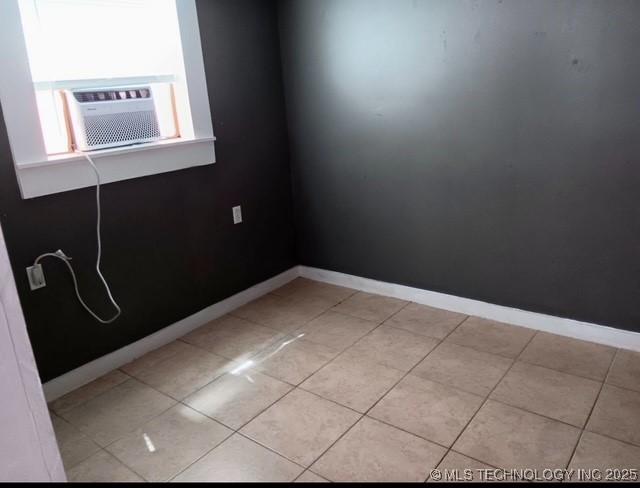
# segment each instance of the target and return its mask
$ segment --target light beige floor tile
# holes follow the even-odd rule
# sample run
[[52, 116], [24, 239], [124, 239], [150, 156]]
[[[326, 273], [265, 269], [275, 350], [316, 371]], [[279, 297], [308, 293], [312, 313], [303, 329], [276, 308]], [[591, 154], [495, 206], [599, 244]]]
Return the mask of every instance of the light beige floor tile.
[[239, 362], [246, 361], [265, 348], [273, 346], [286, 339], [285, 335], [274, 330], [233, 316], [225, 316], [210, 323], [183, 337], [182, 340], [188, 343], [205, 349], [220, 356]]
[[140, 482], [144, 480], [108, 453], [104, 451], [100, 451], [67, 472], [67, 477], [69, 482]]
[[516, 358], [535, 334], [533, 330], [474, 317], [470, 317], [457, 328], [446, 340], [447, 342], [473, 348], [478, 350], [511, 358]]
[[439, 341], [436, 339], [422, 336], [403, 330], [383, 325], [361, 339], [354, 345], [350, 351], [359, 356], [371, 359], [381, 364], [407, 372], [423, 359], [432, 350], [438, 345]]
[[306, 380], [300, 387], [316, 394], [362, 413], [366, 412], [370, 408], [392, 388], [398, 380], [402, 378], [404, 372], [384, 366], [369, 359], [363, 358], [351, 353], [344, 354]]
[[175, 404], [174, 400], [133, 379], [130, 379], [101, 395], [63, 414], [64, 418], [103, 447], [128, 434]]
[[433, 351], [411, 373], [415, 375], [452, 386], [462, 390], [484, 396], [488, 395], [504, 375], [512, 364], [513, 360], [492, 354], [487, 353], [445, 342], [441, 344]]
[[313, 470], [331, 481], [354, 482], [424, 482], [429, 475], [431, 469], [435, 467], [446, 452], [444, 448], [370, 418], [364, 418], [355, 426], [312, 466]]
[[262, 297], [232, 312], [233, 315], [274, 329], [286, 333], [290, 333], [298, 329], [333, 306], [334, 302], [314, 296], [302, 298], [286, 298], [270, 294]]
[[520, 469], [524, 468], [543, 469], [561, 469], [567, 465], [580, 435], [580, 429], [509, 406], [488, 400], [476, 415], [453, 447], [455, 451], [501, 469]]
[[237, 430], [291, 390], [292, 386], [249, 369], [248, 369], [223, 376], [187, 398], [184, 402], [193, 408], [233, 429]]
[[640, 391], [640, 353], [631, 351], [619, 350], [616, 356], [607, 379], [607, 383], [633, 390]]
[[604, 380], [615, 353], [615, 349], [610, 347], [574, 339], [546, 333], [538, 333], [527, 347], [519, 359], [523, 361], [567, 373], [585, 377], [600, 381]]
[[256, 363], [255, 369], [263, 372], [273, 377], [294, 385], [298, 385], [337, 356], [339, 351], [323, 345], [307, 341], [302, 338], [293, 338], [288, 341], [282, 342], [278, 348], [271, 348], [260, 354], [254, 359]]
[[300, 390], [294, 390], [243, 428], [242, 433], [297, 463], [308, 467], [314, 461], [360, 418], [359, 414], [307, 392]]
[[50, 409], [59, 414], [63, 413], [97, 396], [130, 379], [129, 376], [118, 370], [114, 370], [106, 375], [91, 382], [61, 397], [50, 404]]
[[235, 434], [200, 460], [176, 477], [173, 481], [186, 482], [292, 482], [303, 470], [301, 467], [249, 440], [239, 435]]
[[405, 378], [378, 403], [370, 412], [369, 416], [385, 422], [444, 446], [450, 447], [483, 403], [485, 398], [410, 375]]
[[334, 311], [379, 323], [383, 322], [406, 306], [408, 302], [394, 298], [360, 292], [358, 292], [333, 308]]
[[346, 299], [357, 292], [351, 289], [329, 284], [314, 281], [303, 278], [298, 278], [285, 285], [272, 293], [276, 295], [291, 298], [305, 298], [314, 296], [328, 300], [336, 304]]
[[586, 429], [590, 431], [598, 433], [640, 446], [640, 393], [620, 388], [610, 385], [605, 385], [592, 413]]
[[591, 380], [525, 363], [517, 362], [493, 392], [491, 398], [508, 404], [582, 428], [586, 422], [600, 391], [601, 383]]
[[59, 449], [65, 469], [68, 470], [94, 454], [101, 449], [99, 446], [77, 429], [63, 419], [52, 413], [51, 418]]
[[369, 332], [379, 326], [376, 322], [370, 321], [331, 311], [328, 311], [306, 325], [297, 332], [304, 335], [304, 339], [310, 342], [324, 345], [333, 349], [341, 351], [352, 345]]
[[133, 433], [121, 439], [107, 448], [109, 452], [148, 481], [167, 481], [219, 444], [233, 433], [231, 430], [183, 405], [178, 404], [163, 414], [149, 422]]
[[410, 331], [422, 335], [439, 339], [443, 339], [468, 317], [462, 314], [447, 311], [413, 303], [411, 303], [387, 321], [386, 325]]
[[571, 469], [593, 470], [598, 469], [605, 475], [607, 469], [635, 470], [640, 471], [640, 448], [589, 432], [584, 432], [569, 467]]
[[487, 477], [482, 473], [486, 470], [491, 470], [495, 469], [490, 466], [453, 451], [449, 451], [437, 468], [437, 470], [440, 475], [438, 479], [430, 477], [429, 482], [453, 482], [457, 481], [476, 482], [481, 482]]
[[288, 297], [303, 290], [307, 290], [312, 288], [317, 282], [302, 277], [298, 277], [277, 289], [271, 293], [271, 294], [283, 297]]
[[142, 356], [122, 367], [121, 369], [128, 374], [135, 377], [139, 374], [149, 370], [153, 368], [162, 362], [180, 353], [184, 353], [193, 349], [190, 346], [181, 341], [175, 341], [150, 352]]
[[181, 400], [225, 373], [237, 366], [229, 360], [190, 345], [186, 349], [159, 362], [149, 367], [140, 369], [132, 376], [177, 400]]
[[299, 482], [305, 483], [322, 482], [327, 482], [329, 481], [316, 474], [308, 470], [307, 470], [294, 481]]

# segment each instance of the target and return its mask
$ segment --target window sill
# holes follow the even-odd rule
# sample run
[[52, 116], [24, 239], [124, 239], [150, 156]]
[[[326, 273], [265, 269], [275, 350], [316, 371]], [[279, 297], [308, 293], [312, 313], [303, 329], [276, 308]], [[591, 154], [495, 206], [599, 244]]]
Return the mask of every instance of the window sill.
[[[164, 141], [136, 146], [110, 149], [91, 153], [92, 158], [99, 170], [103, 184], [215, 163], [214, 137], [188, 140], [182, 139]], [[80, 154], [52, 156], [43, 161], [16, 164], [22, 197], [26, 199], [82, 188], [95, 186], [95, 175], [84, 157]]]

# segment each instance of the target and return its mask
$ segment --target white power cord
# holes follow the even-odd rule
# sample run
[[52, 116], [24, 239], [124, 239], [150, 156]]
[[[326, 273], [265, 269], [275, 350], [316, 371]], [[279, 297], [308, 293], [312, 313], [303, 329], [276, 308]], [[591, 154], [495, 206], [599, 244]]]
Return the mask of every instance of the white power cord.
[[81, 153], [86, 159], [91, 166], [96, 176], [96, 194], [97, 216], [96, 230], [97, 236], [97, 252], [96, 271], [106, 290], [109, 300], [117, 311], [116, 315], [111, 318], [106, 320], [102, 319], [87, 306], [80, 294], [77, 279], [71, 263], [72, 258], [66, 256], [64, 252], [60, 250], [54, 253], [47, 253], [40, 256], [34, 261], [34, 266], [38, 265], [42, 259], [49, 257], [62, 260], [66, 265], [71, 275], [74, 285], [76, 295], [80, 303], [94, 319], [103, 324], [112, 324], [121, 314], [121, 309], [113, 297], [109, 286], [100, 269], [102, 252], [101, 235], [101, 206], [100, 191], [101, 181], [100, 174], [95, 164], [91, 158], [87, 153]]

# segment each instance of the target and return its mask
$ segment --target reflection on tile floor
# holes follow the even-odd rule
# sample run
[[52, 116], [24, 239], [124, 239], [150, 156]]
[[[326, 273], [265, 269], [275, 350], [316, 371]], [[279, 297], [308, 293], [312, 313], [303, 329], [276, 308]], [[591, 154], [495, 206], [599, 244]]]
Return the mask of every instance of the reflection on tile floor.
[[472, 471], [478, 481], [482, 469], [563, 468], [578, 469], [640, 469], [640, 354], [498, 323], [299, 278], [270, 294], [49, 404], [68, 478], [73, 481], [427, 481], [433, 468]]

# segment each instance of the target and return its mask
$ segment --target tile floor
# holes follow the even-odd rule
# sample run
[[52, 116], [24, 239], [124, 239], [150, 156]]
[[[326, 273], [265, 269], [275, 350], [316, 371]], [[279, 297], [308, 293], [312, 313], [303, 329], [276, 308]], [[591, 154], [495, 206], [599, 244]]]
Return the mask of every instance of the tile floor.
[[432, 469], [607, 468], [640, 469], [640, 354], [588, 343], [302, 279], [297, 280], [51, 403], [50, 409], [69, 480], [78, 481], [428, 481]]

